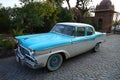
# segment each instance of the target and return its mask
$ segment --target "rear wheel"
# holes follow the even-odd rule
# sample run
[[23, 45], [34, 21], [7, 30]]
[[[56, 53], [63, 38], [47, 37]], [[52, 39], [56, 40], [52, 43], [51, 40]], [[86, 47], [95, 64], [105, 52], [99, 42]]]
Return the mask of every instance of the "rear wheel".
[[59, 69], [62, 64], [63, 60], [63, 58], [61, 54], [54, 54], [50, 56], [47, 63], [47, 66], [46, 66], [49, 71], [54, 71], [58, 69]]
[[100, 49], [100, 43], [97, 43], [93, 49], [94, 52], [98, 52]]

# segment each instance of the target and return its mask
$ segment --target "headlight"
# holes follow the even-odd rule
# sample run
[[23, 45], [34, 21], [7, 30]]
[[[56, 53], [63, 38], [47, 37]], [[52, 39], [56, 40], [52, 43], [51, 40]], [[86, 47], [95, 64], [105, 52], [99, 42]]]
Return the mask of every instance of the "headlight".
[[30, 49], [30, 55], [35, 55], [35, 50]]

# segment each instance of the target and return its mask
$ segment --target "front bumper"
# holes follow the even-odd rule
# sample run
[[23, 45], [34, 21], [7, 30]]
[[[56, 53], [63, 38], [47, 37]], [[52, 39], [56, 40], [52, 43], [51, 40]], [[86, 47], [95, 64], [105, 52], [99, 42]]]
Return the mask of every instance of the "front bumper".
[[15, 49], [16, 59], [16, 61], [21, 63], [22, 65], [26, 65], [31, 68], [33, 69], [37, 69], [38, 68], [43, 67], [43, 65], [37, 63], [37, 61], [32, 59], [30, 56], [24, 55], [21, 53], [19, 49]]

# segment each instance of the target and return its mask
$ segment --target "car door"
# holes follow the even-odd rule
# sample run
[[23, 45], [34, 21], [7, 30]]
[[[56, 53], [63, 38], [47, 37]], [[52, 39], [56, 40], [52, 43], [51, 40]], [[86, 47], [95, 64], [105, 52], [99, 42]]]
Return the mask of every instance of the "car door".
[[86, 50], [88, 50], [92, 49], [95, 45], [96, 43], [95, 42], [95, 38], [94, 33], [95, 35], [93, 28], [88, 26], [87, 28], [86, 26], [86, 36], [85, 34], [86, 42], [86, 46], [87, 44]]
[[94, 34], [92, 28], [86, 27], [77, 27], [75, 38], [72, 40], [72, 46], [73, 52], [72, 56], [74, 56], [82, 53], [87, 51], [93, 47], [95, 38], [93, 34]]
[[85, 27], [77, 27], [76, 31], [75, 36], [72, 40], [72, 54], [70, 55], [74, 56], [79, 54], [83, 52], [85, 52], [86, 48], [86, 44], [85, 31]]

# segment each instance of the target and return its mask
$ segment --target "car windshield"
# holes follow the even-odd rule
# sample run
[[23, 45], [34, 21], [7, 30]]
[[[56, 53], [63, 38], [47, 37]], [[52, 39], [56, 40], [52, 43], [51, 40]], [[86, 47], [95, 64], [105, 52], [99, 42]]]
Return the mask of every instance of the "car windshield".
[[51, 32], [54, 32], [63, 34], [71, 36], [73, 36], [75, 28], [75, 27], [67, 25], [65, 25], [57, 24], [57, 26], [56, 24], [54, 28], [53, 28]]

